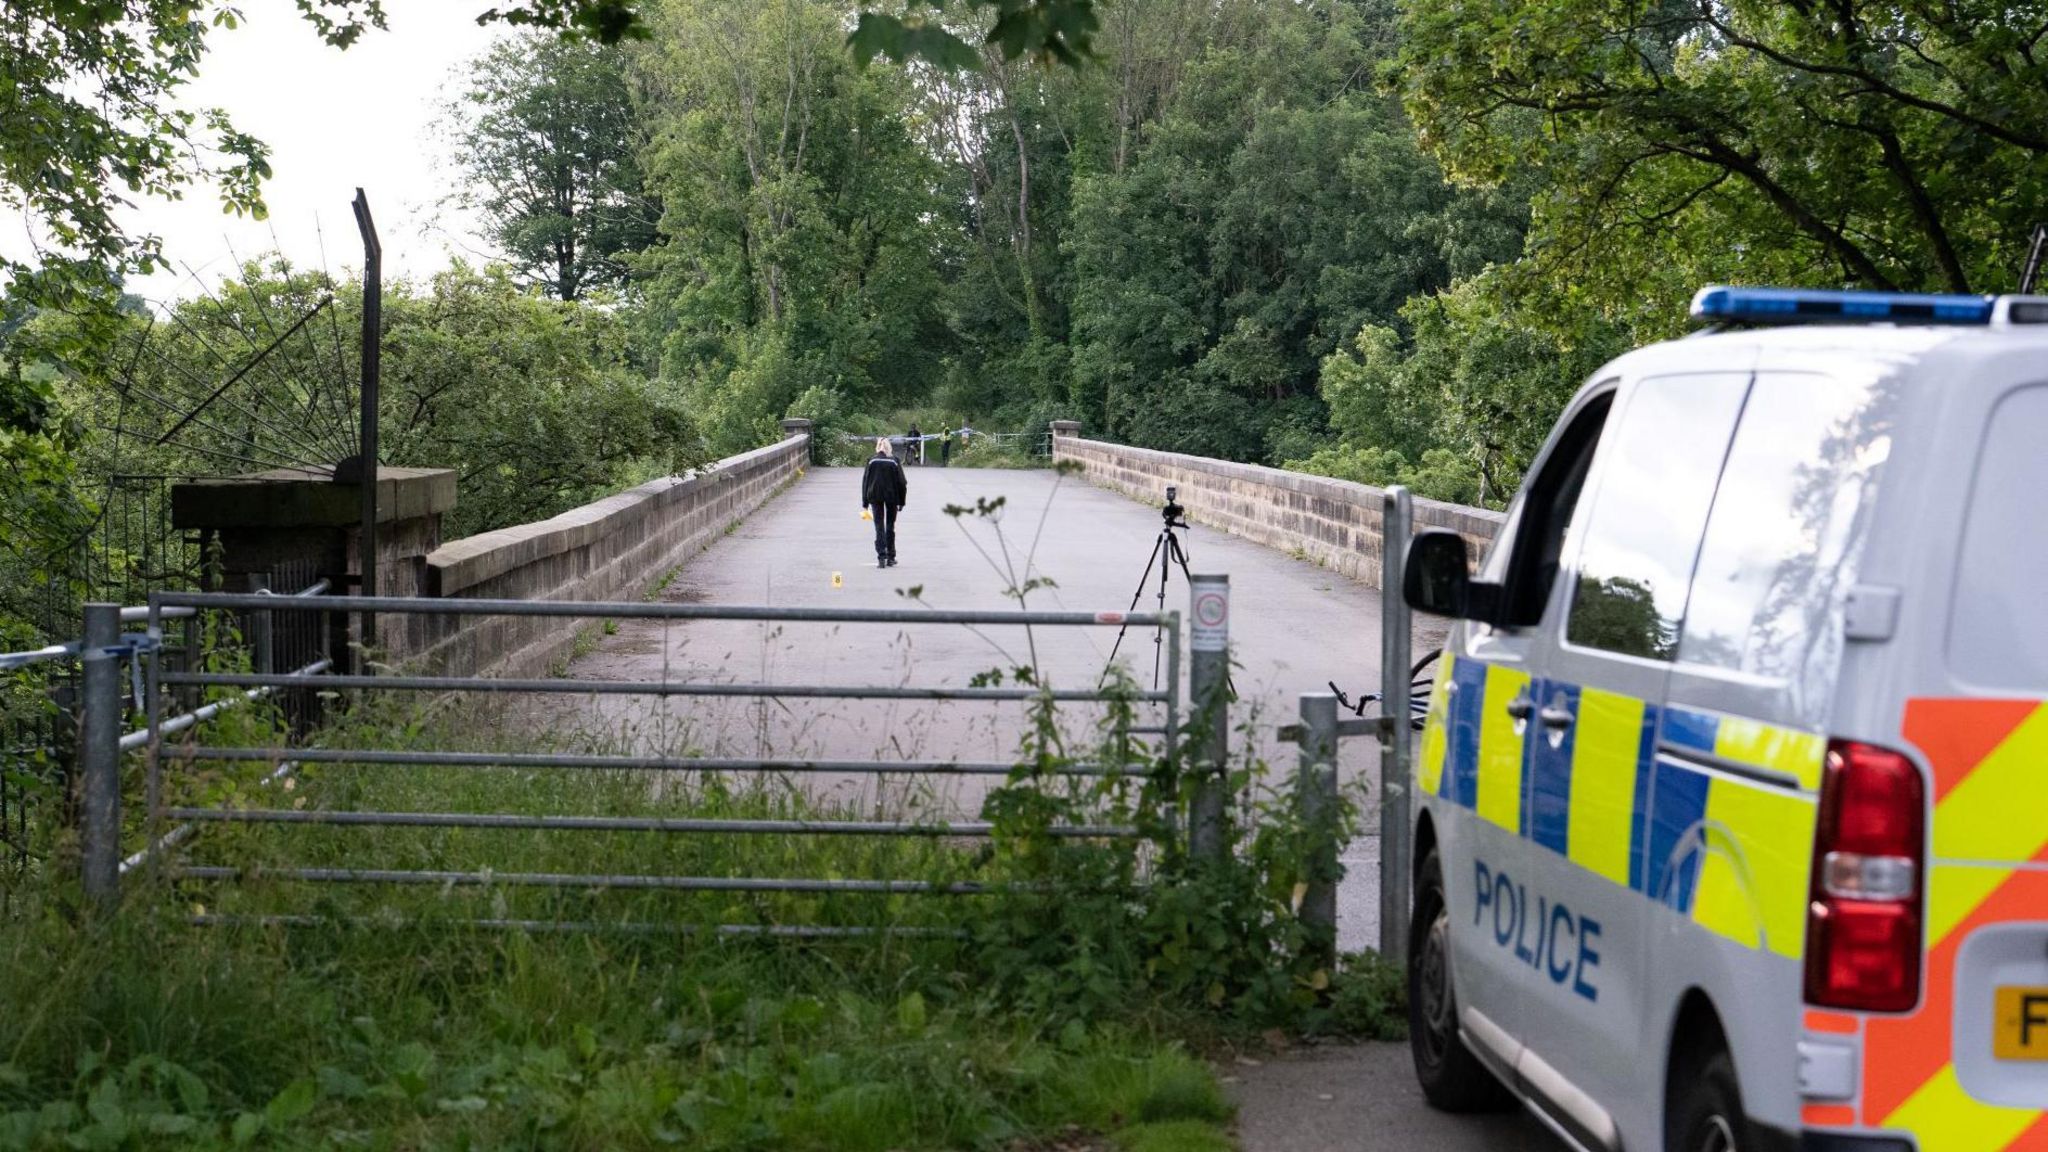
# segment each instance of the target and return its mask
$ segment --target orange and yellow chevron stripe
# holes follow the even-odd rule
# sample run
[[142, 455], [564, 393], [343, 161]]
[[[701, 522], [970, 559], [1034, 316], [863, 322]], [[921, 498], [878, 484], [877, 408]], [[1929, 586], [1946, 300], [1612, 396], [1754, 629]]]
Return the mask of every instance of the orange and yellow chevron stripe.
[[1916, 698], [1907, 707], [1903, 735], [1927, 757], [1934, 776], [1934, 809], [1926, 926], [1928, 946], [1923, 1004], [1911, 1015], [1868, 1018], [1865, 1036], [1864, 1125], [1914, 1133], [1922, 1152], [2048, 1152], [2048, 1110], [1993, 1106], [1971, 1097], [1958, 1078], [1952, 1045], [1957, 960], [1964, 941], [1976, 930], [2000, 922], [2048, 920], [2048, 750], [2048, 704], [2038, 701]]

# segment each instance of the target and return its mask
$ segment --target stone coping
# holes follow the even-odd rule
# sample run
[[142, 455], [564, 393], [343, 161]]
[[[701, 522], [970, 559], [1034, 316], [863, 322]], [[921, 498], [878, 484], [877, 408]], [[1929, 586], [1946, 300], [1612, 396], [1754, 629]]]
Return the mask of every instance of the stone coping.
[[592, 544], [627, 523], [710, 485], [729, 483], [755, 466], [801, 446], [807, 437], [797, 435], [760, 449], [724, 459], [688, 475], [660, 478], [613, 496], [571, 510], [544, 521], [495, 530], [448, 543], [426, 556], [428, 595], [448, 596], [520, 567]]
[[[1090, 451], [1136, 458], [1158, 467], [1213, 474], [1220, 478], [1243, 480], [1313, 496], [1319, 496], [1368, 507], [1377, 516], [1385, 489], [1350, 481], [1269, 467], [1064, 436], [1076, 451]], [[1451, 528], [1465, 533], [1491, 538], [1505, 523], [1505, 513], [1418, 497], [1411, 497], [1417, 523], [1425, 526]]]
[[[172, 524], [180, 529], [349, 527], [361, 523], [360, 487], [355, 483], [335, 483], [331, 465], [280, 469], [230, 477], [194, 480], [172, 486]], [[377, 519], [381, 524], [445, 513], [456, 506], [457, 474], [453, 469], [378, 467]]]

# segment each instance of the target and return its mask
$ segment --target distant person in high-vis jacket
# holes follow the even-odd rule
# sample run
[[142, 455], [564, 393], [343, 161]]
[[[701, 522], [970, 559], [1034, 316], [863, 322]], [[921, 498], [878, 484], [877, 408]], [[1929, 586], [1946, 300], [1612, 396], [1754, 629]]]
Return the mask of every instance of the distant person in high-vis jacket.
[[907, 479], [900, 463], [893, 457], [890, 441], [886, 437], [877, 439], [874, 455], [864, 468], [861, 497], [862, 505], [870, 511], [874, 524], [878, 568], [896, 565], [895, 522], [907, 496]]

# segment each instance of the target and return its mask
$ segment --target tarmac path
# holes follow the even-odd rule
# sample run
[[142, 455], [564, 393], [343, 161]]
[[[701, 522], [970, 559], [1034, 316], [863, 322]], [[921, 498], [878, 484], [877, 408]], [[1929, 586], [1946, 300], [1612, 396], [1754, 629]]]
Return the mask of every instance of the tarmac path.
[[[860, 519], [858, 469], [817, 467], [683, 566], [658, 596], [669, 601], [735, 605], [1006, 609], [1017, 606], [1004, 589], [1036, 576], [1053, 582], [1027, 596], [1033, 609], [1102, 611], [1129, 609], [1162, 523], [1158, 509], [1049, 471], [910, 468], [909, 499], [898, 524], [899, 566], [875, 567], [871, 523]], [[1044, 676], [1060, 688], [1095, 685], [1118, 639], [1114, 628], [971, 629], [947, 625], [843, 625], [704, 621], [627, 621], [574, 663], [574, 676], [618, 680], [703, 680], [789, 684], [964, 686], [978, 674], [1023, 663], [1034, 650]], [[1353, 694], [1377, 689], [1380, 605], [1377, 591], [1322, 567], [1198, 525], [1183, 538], [1192, 571], [1230, 575], [1231, 639], [1239, 701], [1231, 713], [1233, 750], [1250, 734], [1283, 787], [1297, 762], [1294, 748], [1278, 742], [1273, 729], [1298, 717], [1298, 695], [1334, 681]], [[663, 703], [632, 697], [598, 697], [575, 704], [582, 723], [607, 726], [631, 744], [733, 756], [803, 756], [840, 759], [1007, 759], [1017, 750], [1025, 719], [1021, 705], [909, 701], [678, 699]], [[930, 793], [848, 776], [812, 784], [863, 810], [917, 808], [935, 815], [972, 818], [979, 804], [978, 781], [957, 779]], [[1340, 893], [1340, 940], [1349, 949], [1377, 941], [1377, 814], [1367, 812], [1367, 835], [1346, 849], [1347, 877]], [[1377, 793], [1377, 744], [1357, 738], [1341, 742], [1340, 775]], [[1152, 683], [1153, 635], [1134, 627], [1117, 653], [1140, 685]], [[1003, 499], [1000, 520], [944, 513], [943, 508]], [[1187, 583], [1178, 570], [1169, 577], [1167, 607], [1187, 612]], [[1158, 573], [1154, 568], [1137, 607], [1157, 606]]]
[[1524, 1110], [1477, 1116], [1453, 1116], [1432, 1110], [1421, 1096], [1405, 1042], [1306, 1049], [1267, 1060], [1240, 1061], [1218, 1070], [1239, 1109], [1237, 1132], [1242, 1152], [1564, 1152], [1567, 1147]]
[[[899, 566], [875, 567], [871, 525], [858, 516], [858, 469], [816, 468], [683, 566], [657, 595], [667, 601], [725, 605], [993, 609], [1016, 607], [1003, 590], [1036, 576], [1053, 582], [1027, 596], [1034, 610], [1127, 610], [1161, 526], [1159, 510], [1048, 470], [1012, 471], [924, 468], [909, 470], [909, 501], [898, 524]], [[627, 621], [574, 663], [571, 675], [600, 679], [745, 681], [790, 684], [964, 686], [978, 674], [1035, 657], [1046, 678], [1059, 687], [1095, 685], [1117, 641], [1115, 628], [979, 630], [943, 625], [833, 625], [700, 620], [683, 622]], [[1233, 749], [1251, 736], [1285, 788], [1297, 757], [1273, 732], [1298, 716], [1298, 695], [1335, 681], [1349, 693], [1376, 691], [1381, 609], [1377, 591], [1324, 568], [1198, 525], [1183, 539], [1193, 572], [1229, 574], [1235, 687]], [[1453, 1118], [1428, 1109], [1415, 1083], [1404, 1043], [1302, 1050], [1220, 1069], [1239, 1107], [1238, 1134], [1244, 1152], [1482, 1152], [1561, 1152], [1562, 1146], [1526, 1114]], [[613, 727], [624, 741], [731, 756], [779, 755], [845, 759], [1005, 759], [1017, 749], [1025, 718], [1019, 706], [964, 703], [698, 698], [664, 703], [610, 696], [575, 702], [575, 722]], [[1377, 942], [1377, 835], [1370, 811], [1367, 834], [1347, 847], [1339, 905], [1340, 944], [1354, 950]], [[889, 794], [866, 776], [812, 781], [847, 801], [883, 809], [915, 805], [937, 816], [972, 816], [979, 803], [974, 780], [929, 795]], [[1340, 746], [1341, 779], [1377, 795], [1377, 743], [1355, 738]], [[1133, 628], [1117, 653], [1140, 685], [1152, 683], [1152, 635]], [[1003, 499], [1000, 524], [942, 509]], [[1187, 584], [1177, 570], [1169, 581], [1166, 606], [1187, 612]], [[1154, 568], [1137, 607], [1155, 608], [1159, 574]]]

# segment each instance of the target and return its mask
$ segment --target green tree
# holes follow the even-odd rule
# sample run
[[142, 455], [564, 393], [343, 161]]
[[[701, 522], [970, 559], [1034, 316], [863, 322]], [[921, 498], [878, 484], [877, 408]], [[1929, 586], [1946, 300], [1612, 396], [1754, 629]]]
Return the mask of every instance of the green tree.
[[1521, 231], [1514, 205], [1452, 189], [1420, 149], [1400, 108], [1369, 85], [1375, 64], [1388, 50], [1392, 9], [1380, 4], [1298, 6], [1245, 0], [1218, 8], [1198, 50], [1181, 69], [1159, 122], [1145, 129], [1121, 168], [1079, 178], [1070, 244], [1075, 282], [1072, 330], [1073, 400], [1090, 425], [1135, 443], [1239, 459], [1275, 459], [1298, 453], [1320, 436], [1324, 417], [1315, 386], [1319, 364], [1365, 323], [1392, 324], [1406, 299], [1447, 286], [1454, 276], [1519, 252]]
[[998, 50], [984, 47], [980, 67], [951, 74], [928, 70], [918, 74], [915, 116], [926, 148], [941, 159], [946, 182], [944, 194], [958, 227], [940, 253], [949, 278], [948, 316], [957, 344], [943, 395], [946, 404], [1015, 427], [1040, 424], [1063, 413], [1068, 389], [1068, 344], [1073, 281], [1067, 245], [1075, 174], [1086, 169], [1103, 110], [1098, 78], [1086, 72], [1037, 68], [1003, 60]]
[[173, 199], [198, 180], [211, 178], [230, 212], [262, 214], [259, 184], [269, 172], [266, 150], [257, 140], [235, 131], [222, 110], [189, 111], [176, 105], [177, 91], [197, 72], [210, 24], [233, 25], [234, 9], [193, 0], [134, 0], [91, 4], [68, 0], [25, 0], [0, 6], [0, 204], [22, 212], [40, 249], [35, 263], [0, 257], [0, 275], [11, 282], [10, 295], [31, 305], [88, 316], [94, 323], [64, 327], [63, 335], [82, 346], [109, 338], [119, 325], [113, 311], [124, 275], [153, 271], [162, 260], [156, 237], [129, 237], [114, 219], [124, 193]]
[[635, 116], [621, 48], [547, 34], [535, 34], [500, 42], [470, 67], [467, 92], [449, 109], [455, 121], [453, 160], [467, 176], [467, 201], [483, 211], [490, 236], [524, 276], [558, 299], [575, 300], [591, 287], [623, 287], [629, 271], [622, 256], [646, 248], [654, 238], [659, 209], [643, 192], [637, 153], [642, 144], [641, 121]]
[[[0, 352], [0, 555], [15, 559], [0, 596], [71, 578], [80, 526], [91, 521], [91, 504], [76, 494], [76, 454], [87, 441], [45, 373], [63, 363], [75, 377], [105, 387], [114, 368], [109, 356], [132, 321], [120, 309], [125, 279], [157, 270], [163, 261], [157, 237], [129, 233], [116, 216], [132, 197], [179, 198], [199, 184], [212, 183], [227, 212], [262, 216], [261, 182], [270, 174], [267, 148], [235, 127], [224, 110], [186, 108], [178, 97], [202, 66], [211, 29], [236, 25], [239, 9], [224, 0], [11, 0], [0, 7], [0, 206], [20, 213], [35, 249], [32, 259], [0, 258], [11, 316], [22, 308], [42, 309], [53, 320], [10, 331]], [[571, 29], [609, 41], [634, 33], [633, 5], [620, 0], [518, 0], [483, 13], [480, 19]], [[299, 0], [298, 6], [326, 42], [343, 49], [385, 20], [380, 0]]]
[[[1024, 57], [1038, 63], [1057, 62], [1079, 67], [1092, 53], [1093, 37], [1099, 25], [1093, 0], [959, 0], [953, 11], [976, 23], [985, 15], [990, 16], [981, 44], [997, 49], [1006, 61]], [[903, 15], [863, 10], [848, 43], [863, 65], [879, 55], [899, 63], [920, 60], [948, 69], [972, 69], [978, 64], [978, 52], [943, 19], [947, 0], [907, 0]]]
[[1649, 331], [1669, 332], [1682, 321], [1682, 296], [1704, 280], [1989, 292], [2009, 282], [2048, 183], [2048, 62], [2039, 51], [2048, 13], [2039, 3], [1892, 4], [1853, 0], [1828, 5], [1670, 0], [1630, 8], [1583, 0], [1424, 0], [1404, 8], [1402, 54], [1388, 74], [1398, 82], [1425, 141], [1461, 177], [1485, 182], [1530, 165], [1547, 174], [1532, 249], [1548, 273], [1616, 313], [1640, 313], [1645, 296], [1656, 301]]
[[649, 14], [659, 34], [639, 64], [648, 91], [653, 142], [647, 157], [649, 184], [665, 205], [661, 242], [647, 254], [642, 323], [665, 373], [688, 384], [712, 444], [721, 451], [755, 447], [775, 433], [775, 422], [806, 389], [823, 384], [863, 411], [882, 411], [927, 397], [943, 372], [949, 346], [939, 254], [947, 246], [951, 220], [937, 194], [941, 181], [935, 160], [914, 139], [908, 118], [909, 82], [901, 68], [856, 69], [842, 48], [844, 9], [820, 0], [671, 0]]
[[1356, 335], [1352, 350], [1333, 354], [1322, 365], [1320, 384], [1337, 442], [1288, 466], [1372, 484], [1403, 483], [1432, 498], [1501, 506], [1512, 495], [1565, 403], [1601, 363], [1629, 347], [1629, 333], [1591, 309], [1571, 309], [1525, 279], [1526, 269], [1496, 269], [1461, 281], [1445, 292], [1412, 298], [1399, 311], [1399, 326], [1367, 326]]
[[[701, 444], [680, 396], [629, 368], [627, 326], [610, 304], [551, 301], [517, 285], [504, 268], [479, 272], [460, 263], [422, 283], [398, 281], [385, 284], [381, 417], [383, 458], [395, 464], [452, 468], [458, 472], [458, 506], [444, 529], [454, 537], [550, 516], [645, 480], [704, 462]], [[359, 285], [274, 261], [248, 265], [207, 297], [177, 303], [155, 324], [134, 318], [122, 347], [128, 368], [116, 382], [76, 381], [70, 406], [121, 436], [103, 435], [83, 446], [79, 461], [93, 475], [122, 470], [180, 474], [245, 471], [286, 462], [327, 463], [346, 445], [354, 416], [348, 386], [359, 374], [354, 343], [328, 332], [353, 332], [361, 322]], [[186, 421], [249, 349], [248, 333], [264, 317], [304, 316], [324, 299], [334, 316], [319, 322], [320, 338], [289, 340], [194, 419]]]
[[387, 290], [383, 414], [388, 460], [458, 470], [459, 504], [445, 531], [454, 536], [550, 517], [658, 476], [681, 472], [708, 459], [683, 395], [631, 369], [627, 358], [629, 333], [612, 307], [543, 300], [515, 285], [502, 271], [478, 272], [460, 265], [400, 294], [396, 308]]
[[[0, 271], [14, 296], [36, 306], [72, 312], [91, 321], [64, 330], [76, 348], [110, 339], [120, 326], [114, 311], [124, 277], [150, 273], [162, 262], [158, 238], [129, 235], [114, 218], [124, 194], [177, 199], [194, 184], [212, 181], [228, 211], [262, 216], [261, 182], [271, 173], [264, 144], [236, 129], [222, 109], [187, 109], [178, 102], [180, 91], [199, 72], [211, 28], [236, 26], [240, 10], [224, 0], [11, 0], [0, 9], [0, 204], [23, 212], [40, 249], [34, 263], [0, 257]], [[478, 20], [575, 30], [608, 42], [644, 32], [629, 0], [523, 0], [484, 11]], [[302, 12], [324, 41], [343, 49], [386, 21], [382, 0], [297, 0]]]
[[61, 406], [55, 385], [47, 372], [30, 373], [20, 359], [0, 358], [0, 526], [0, 629], [0, 648], [19, 649], [41, 641], [32, 625], [41, 615], [37, 601], [56, 591], [64, 596], [76, 573], [75, 546], [90, 525], [94, 508], [78, 485], [75, 453], [85, 430]]

